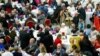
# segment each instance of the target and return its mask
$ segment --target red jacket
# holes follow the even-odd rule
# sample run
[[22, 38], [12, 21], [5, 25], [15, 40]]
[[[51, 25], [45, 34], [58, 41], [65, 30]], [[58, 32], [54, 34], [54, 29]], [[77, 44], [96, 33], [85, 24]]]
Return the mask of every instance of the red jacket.
[[100, 42], [96, 40], [95, 41], [94, 46], [96, 49], [100, 48]]
[[100, 30], [100, 18], [97, 16], [95, 16], [94, 19], [94, 25], [99, 32]]
[[56, 38], [54, 42], [55, 46], [57, 46], [57, 44], [61, 43], [59, 44], [63, 43], [62, 42], [60, 38]]
[[49, 19], [45, 19], [44, 25], [45, 23], [46, 26], [50, 26], [51, 24], [51, 20]]

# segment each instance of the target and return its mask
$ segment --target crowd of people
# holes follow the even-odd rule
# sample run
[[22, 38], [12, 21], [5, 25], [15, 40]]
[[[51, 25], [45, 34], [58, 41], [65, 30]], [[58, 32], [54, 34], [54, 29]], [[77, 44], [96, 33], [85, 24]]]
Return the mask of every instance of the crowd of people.
[[[0, 0], [0, 56], [100, 56], [100, 1], [94, 0], [55, 0]], [[64, 42], [64, 40], [67, 40], [67, 42]], [[70, 44], [65, 44], [68, 43]], [[89, 15], [91, 16], [88, 16]]]

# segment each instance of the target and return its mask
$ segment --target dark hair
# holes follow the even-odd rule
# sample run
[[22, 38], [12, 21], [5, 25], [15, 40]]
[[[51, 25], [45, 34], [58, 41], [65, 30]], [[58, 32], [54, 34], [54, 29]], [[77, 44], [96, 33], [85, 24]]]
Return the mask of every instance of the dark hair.
[[4, 33], [6, 34], [4, 35], [9, 35], [10, 33], [8, 32], [10, 31], [6, 29]]
[[96, 36], [99, 41], [100, 39], [100, 35], [98, 35]]
[[91, 25], [89, 24], [87, 24], [87, 28], [91, 28]]
[[74, 29], [70, 31], [73, 33], [76, 33], [77, 31], [78, 30]]
[[61, 37], [61, 34], [58, 34], [57, 37]]
[[9, 50], [10, 45], [5, 44], [7, 45], [3, 46], [5, 47], [5, 50]]
[[81, 30], [79, 31], [83, 33], [85, 31]]
[[99, 6], [100, 6], [99, 2], [97, 5], [96, 3], [96, 11], [97, 11]]
[[94, 27], [92, 27], [92, 30], [96, 30], [96, 28]]
[[49, 35], [49, 30], [47, 29], [45, 29], [45, 35]]
[[66, 54], [65, 52], [63, 56], [68, 56], [67, 52]]

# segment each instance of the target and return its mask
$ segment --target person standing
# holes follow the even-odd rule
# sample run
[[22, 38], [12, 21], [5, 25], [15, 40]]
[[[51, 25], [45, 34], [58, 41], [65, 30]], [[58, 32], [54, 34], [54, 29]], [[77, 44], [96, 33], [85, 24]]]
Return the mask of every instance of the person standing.
[[49, 34], [49, 30], [45, 30], [45, 32], [44, 37], [43, 37], [41, 42], [45, 45], [47, 52], [48, 53], [52, 53], [53, 51], [53, 39], [52, 35]]

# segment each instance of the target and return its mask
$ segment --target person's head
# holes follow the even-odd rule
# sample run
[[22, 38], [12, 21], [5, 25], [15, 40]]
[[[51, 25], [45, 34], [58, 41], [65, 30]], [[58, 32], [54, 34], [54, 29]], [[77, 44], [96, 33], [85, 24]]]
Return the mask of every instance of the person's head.
[[39, 43], [39, 48], [42, 49], [40, 48], [45, 47], [43, 43]]
[[73, 28], [77, 27], [76, 26], [74, 23], [70, 26]]
[[58, 45], [57, 43], [57, 49], [61, 49], [62, 47], [63, 46], [59, 43]]
[[31, 38], [29, 41], [29, 44], [34, 44], [35, 42], [35, 38]]
[[12, 15], [16, 15], [17, 13], [17, 9], [13, 9], [11, 13]]
[[92, 31], [96, 30], [96, 28], [94, 27], [92, 27]]
[[77, 7], [79, 8], [83, 7], [82, 6], [80, 1], [77, 1]]
[[82, 30], [81, 29], [79, 35], [82, 36], [84, 35], [84, 31]]
[[4, 39], [1, 38], [0, 41], [1, 44], [4, 43]]
[[92, 1], [93, 0], [88, 0], [88, 3], [91, 3]]
[[87, 24], [87, 28], [90, 29], [91, 27], [91, 25], [89, 24]]
[[80, 14], [79, 16], [79, 21], [82, 22], [83, 22], [82, 16]]
[[62, 22], [61, 27], [64, 27], [65, 25], [65, 23], [63, 23]]
[[49, 30], [47, 29], [45, 29], [45, 35], [48, 35], [49, 34]]
[[100, 35], [98, 35], [97, 34], [96, 39], [100, 41]]
[[100, 5], [99, 2], [96, 6], [96, 10], [99, 10], [100, 9]]
[[10, 33], [8, 29], [6, 29], [4, 33], [5, 35], [9, 35]]
[[57, 38], [61, 38], [61, 34], [59, 34], [58, 33]]
[[20, 24], [19, 21], [20, 20], [16, 20], [15, 24], [16, 22], [16, 24]]
[[71, 30], [71, 32], [72, 34], [76, 34], [78, 32], [76, 31], [78, 30], [75, 29]]
[[8, 51], [10, 46], [10, 45], [5, 44], [7, 45], [3, 46], [6, 48], [4, 49]]

